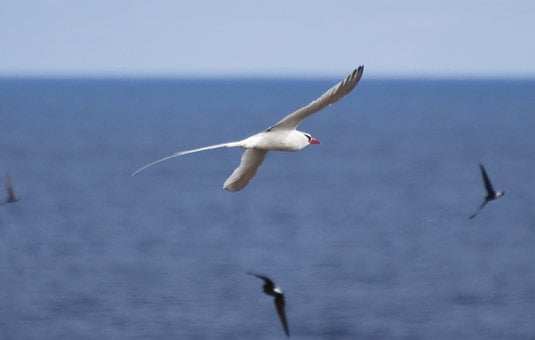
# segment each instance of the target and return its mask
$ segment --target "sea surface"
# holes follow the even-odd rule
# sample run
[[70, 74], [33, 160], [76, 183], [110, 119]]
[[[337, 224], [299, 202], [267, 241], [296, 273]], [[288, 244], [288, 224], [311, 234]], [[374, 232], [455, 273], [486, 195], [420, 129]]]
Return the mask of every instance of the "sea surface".
[[[271, 296], [262, 294], [262, 281], [245, 273], [250, 270], [270, 276], [284, 291], [291, 338], [300, 339], [535, 339], [535, 80], [406, 80], [368, 79], [366, 73], [356, 89], [340, 101], [304, 121], [300, 128], [322, 141], [297, 153], [271, 152], [253, 180], [242, 192], [223, 191], [223, 183], [240, 161], [241, 149], [219, 149], [172, 159], [131, 178], [131, 172], [146, 163], [181, 150], [241, 139], [264, 129], [321, 94], [339, 79], [0, 79], [0, 179], [10, 173], [19, 202], [0, 206], [0, 339], [285, 339]], [[473, 221], [468, 219], [485, 197], [478, 163], [484, 164], [496, 189], [505, 190], [505, 197], [488, 204]]]

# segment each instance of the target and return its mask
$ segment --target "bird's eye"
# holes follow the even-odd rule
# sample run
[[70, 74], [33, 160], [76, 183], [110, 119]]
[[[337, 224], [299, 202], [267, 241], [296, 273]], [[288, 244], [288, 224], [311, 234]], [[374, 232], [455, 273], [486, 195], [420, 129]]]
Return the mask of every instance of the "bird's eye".
[[309, 142], [311, 140], [311, 136], [306, 134], [305, 135], [307, 138]]

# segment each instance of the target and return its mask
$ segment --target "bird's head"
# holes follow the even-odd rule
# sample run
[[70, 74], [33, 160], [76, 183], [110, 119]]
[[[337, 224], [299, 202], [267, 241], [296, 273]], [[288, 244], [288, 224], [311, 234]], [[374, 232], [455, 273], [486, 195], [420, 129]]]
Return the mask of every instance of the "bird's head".
[[320, 141], [317, 139], [313, 137], [309, 134], [307, 133], [303, 133], [307, 139], [309, 144], [320, 144]]

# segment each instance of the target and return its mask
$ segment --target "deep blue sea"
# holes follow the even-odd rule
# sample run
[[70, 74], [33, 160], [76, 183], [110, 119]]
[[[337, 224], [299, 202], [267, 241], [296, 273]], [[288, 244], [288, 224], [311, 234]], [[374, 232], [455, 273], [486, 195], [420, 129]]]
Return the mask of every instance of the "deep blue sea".
[[[269, 275], [284, 291], [291, 338], [300, 339], [535, 339], [535, 80], [367, 80], [366, 73], [356, 89], [340, 101], [303, 122], [300, 128], [322, 141], [296, 153], [271, 152], [249, 186], [236, 194], [222, 190], [223, 183], [240, 161], [241, 149], [219, 149], [185, 156], [160, 164], [133, 178], [130, 173], [142, 165], [176, 151], [241, 139], [264, 129], [317, 97], [340, 79], [196, 79], [0, 79], [0, 179], [10, 173], [20, 202], [0, 206], [0, 339], [285, 339], [272, 299], [262, 293], [262, 281], [246, 274], [249, 270]], [[474, 220], [469, 219], [485, 196], [478, 164], [483, 162], [496, 189], [506, 190], [504, 197], [487, 205]]]

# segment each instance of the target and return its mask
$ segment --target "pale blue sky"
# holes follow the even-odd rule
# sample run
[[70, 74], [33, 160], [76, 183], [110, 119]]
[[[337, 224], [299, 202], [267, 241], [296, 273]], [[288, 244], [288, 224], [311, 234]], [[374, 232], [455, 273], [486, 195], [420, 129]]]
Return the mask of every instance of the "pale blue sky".
[[339, 77], [360, 64], [365, 64], [368, 76], [451, 77], [475, 76], [516, 77], [535, 77], [535, 0], [457, 0], [439, 1], [435, 0], [305, 1], [280, 0], [260, 1], [96, 0], [86, 1], [64, 0], [3, 0], [0, 12], [0, 75], [181, 76], [330, 76]]

